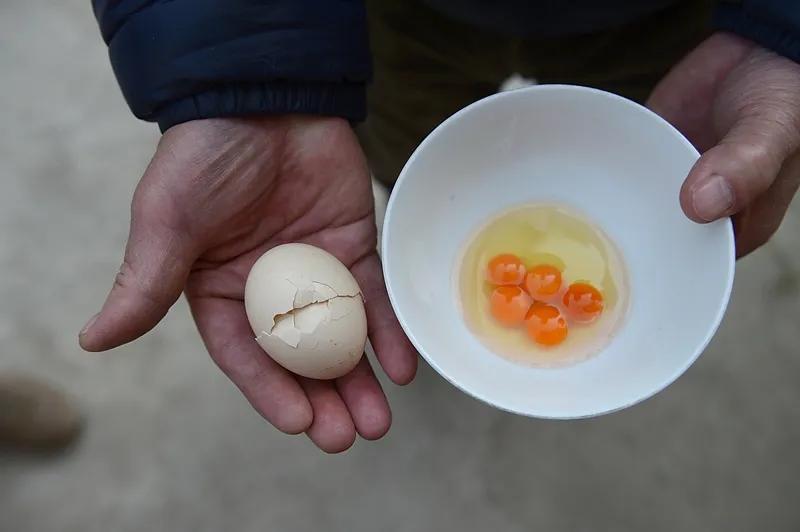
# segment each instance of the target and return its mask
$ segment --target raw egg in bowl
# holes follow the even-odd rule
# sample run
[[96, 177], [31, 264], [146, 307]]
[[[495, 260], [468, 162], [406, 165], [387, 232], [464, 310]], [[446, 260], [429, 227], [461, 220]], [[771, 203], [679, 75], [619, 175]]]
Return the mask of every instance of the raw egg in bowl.
[[701, 226], [687, 219], [679, 205], [679, 188], [699, 154], [677, 130], [643, 106], [604, 91], [575, 86], [543, 85], [493, 95], [464, 108], [437, 127], [414, 152], [401, 173], [387, 207], [382, 243], [385, 277], [392, 305], [404, 330], [424, 358], [441, 375], [468, 394], [504, 410], [536, 417], [565, 419], [599, 415], [628, 407], [664, 389], [684, 372], [704, 350], [722, 320], [732, 287], [735, 255], [732, 227], [729, 219]]

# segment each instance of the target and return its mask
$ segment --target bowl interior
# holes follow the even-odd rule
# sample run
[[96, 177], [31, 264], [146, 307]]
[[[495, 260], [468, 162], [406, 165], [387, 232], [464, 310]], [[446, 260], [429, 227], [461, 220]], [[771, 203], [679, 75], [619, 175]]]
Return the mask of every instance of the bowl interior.
[[[733, 277], [734, 247], [730, 221], [699, 225], [687, 220], [678, 203], [680, 184], [699, 155], [689, 142], [667, 123], [640, 105], [601, 91], [579, 87], [546, 85], [497, 94], [461, 110], [438, 127], [421, 145], [407, 163], [391, 196], [384, 227], [383, 252], [387, 285], [398, 318], [417, 349], [440, 374], [466, 392], [501, 409], [539, 417], [568, 418], [595, 415], [626, 407], [659, 391], [684, 372], [706, 346], [720, 322], [729, 297]], [[461, 316], [455, 282], [458, 259], [466, 242], [488, 219], [514, 205], [534, 202], [553, 202], [573, 208], [598, 225], [619, 248], [628, 270], [631, 299], [627, 317], [610, 344], [599, 354], [582, 363], [560, 368], [525, 367], [508, 361], [489, 351], [473, 336]]]

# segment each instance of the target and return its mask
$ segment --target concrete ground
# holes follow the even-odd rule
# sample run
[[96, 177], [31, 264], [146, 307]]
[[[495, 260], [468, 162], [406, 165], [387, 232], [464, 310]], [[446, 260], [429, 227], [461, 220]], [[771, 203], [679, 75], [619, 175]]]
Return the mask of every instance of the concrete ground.
[[603, 530], [626, 531], [800, 531], [800, 331], [800, 206], [797, 202], [774, 242], [739, 264], [733, 301], [721, 331], [699, 362], [670, 389], [636, 408], [598, 419], [575, 422], [534, 421], [498, 412], [461, 394], [423, 365], [416, 383], [404, 389], [388, 387], [396, 421], [388, 438], [376, 443], [359, 442], [344, 456], [323, 456], [303, 437], [283, 436], [264, 423], [209, 361], [181, 301], [157, 330], [134, 344], [103, 355], [89, 355], [78, 351], [75, 333], [100, 304], [116, 270], [126, 235], [128, 199], [157, 139], [156, 129], [131, 119], [114, 82], [86, 0], [37, 1], [2, 0], [0, 8], [0, 142], [0, 371], [25, 371], [56, 381], [77, 396], [90, 422], [83, 441], [66, 456], [47, 458], [0, 454], [0, 532], [139, 531], [143, 530], [242, 531], [548, 531]]

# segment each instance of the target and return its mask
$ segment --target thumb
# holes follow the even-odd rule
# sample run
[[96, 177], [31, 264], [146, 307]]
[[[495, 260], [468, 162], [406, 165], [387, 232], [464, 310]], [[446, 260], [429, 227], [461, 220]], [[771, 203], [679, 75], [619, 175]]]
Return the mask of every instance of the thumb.
[[794, 130], [785, 126], [787, 122], [776, 117], [762, 114], [738, 119], [720, 143], [705, 152], [692, 168], [681, 190], [681, 204], [687, 216], [697, 222], [707, 222], [731, 215], [741, 210], [769, 188], [779, 173], [784, 162], [800, 146], [800, 139]]
[[145, 175], [134, 196], [129, 237], [123, 261], [110, 292], [100, 312], [89, 321], [79, 335], [79, 342], [82, 348], [88, 351], [104, 351], [134, 340], [152, 329], [165, 315], [181, 294], [192, 265], [197, 255], [193, 251], [190, 235], [169, 219], [174, 216], [174, 209], [170, 209], [171, 202], [162, 187], [148, 185], [149, 177]]
[[715, 146], [704, 153], [691, 170], [681, 190], [681, 204], [688, 217], [699, 222], [706, 222], [737, 213], [761, 195], [772, 185], [784, 164], [800, 146], [800, 100], [796, 89], [800, 76], [798, 65], [787, 59], [756, 46], [731, 71], [714, 99], [714, 121], [718, 131], [726, 132], [724, 138]]

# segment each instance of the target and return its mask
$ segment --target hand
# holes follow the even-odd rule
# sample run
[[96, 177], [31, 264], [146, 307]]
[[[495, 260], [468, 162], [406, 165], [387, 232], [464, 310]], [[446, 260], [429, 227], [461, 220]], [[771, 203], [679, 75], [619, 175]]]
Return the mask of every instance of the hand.
[[165, 134], [134, 195], [129, 239], [121, 269], [101, 311], [80, 334], [80, 345], [88, 351], [103, 351], [136, 339], [157, 324], [184, 290], [203, 341], [215, 362], [240, 389], [255, 409], [277, 428], [291, 434], [306, 432], [316, 445], [326, 452], [341, 452], [353, 444], [356, 432], [368, 440], [382, 437], [391, 425], [391, 412], [366, 356], [351, 373], [333, 382], [296, 377], [269, 358], [256, 343], [246, 317], [243, 301], [245, 278], [256, 259], [268, 249], [285, 242], [305, 242], [327, 249], [349, 267], [358, 281], [365, 298], [370, 339], [382, 367], [394, 383], [410, 383], [416, 371], [417, 355], [402, 331], [389, 304], [376, 247], [376, 231], [371, 183], [364, 157], [349, 125], [341, 119], [291, 116], [253, 119], [198, 120], [173, 127]]
[[682, 188], [681, 204], [688, 217], [701, 223], [733, 215], [738, 257], [746, 255], [766, 242], [778, 228], [800, 183], [800, 65], [736, 36], [719, 32], [701, 44], [671, 71], [654, 90], [647, 105], [668, 120], [686, 135], [703, 154], [691, 170]]

